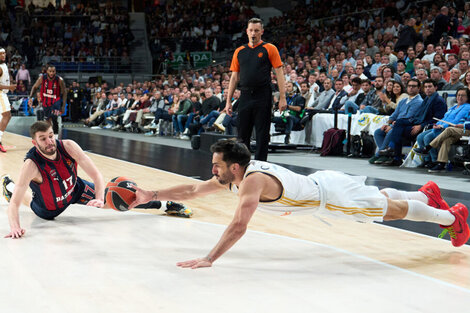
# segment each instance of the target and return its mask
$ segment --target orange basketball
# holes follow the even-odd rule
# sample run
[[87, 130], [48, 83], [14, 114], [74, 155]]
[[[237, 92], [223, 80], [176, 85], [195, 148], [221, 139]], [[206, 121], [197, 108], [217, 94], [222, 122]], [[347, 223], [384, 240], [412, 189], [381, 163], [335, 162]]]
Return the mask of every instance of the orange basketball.
[[116, 177], [107, 184], [105, 191], [105, 201], [108, 206], [113, 209], [119, 211], [127, 211], [130, 204], [136, 199], [135, 190], [136, 183], [131, 180], [124, 177]]

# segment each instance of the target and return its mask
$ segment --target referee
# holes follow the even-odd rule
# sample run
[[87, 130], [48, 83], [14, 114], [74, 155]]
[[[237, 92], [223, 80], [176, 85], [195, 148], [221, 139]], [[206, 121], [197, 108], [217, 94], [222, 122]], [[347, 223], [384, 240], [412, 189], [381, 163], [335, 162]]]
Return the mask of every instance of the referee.
[[261, 37], [264, 31], [262, 21], [256, 17], [248, 21], [247, 34], [250, 42], [236, 49], [233, 56], [230, 70], [232, 71], [226, 103], [225, 111], [231, 116], [232, 110], [231, 99], [238, 82], [240, 83], [241, 96], [239, 100], [238, 115], [238, 138], [249, 148], [253, 126], [255, 127], [256, 135], [256, 147], [255, 160], [267, 161], [270, 133], [272, 101], [271, 76], [271, 68], [274, 68], [276, 75], [280, 93], [279, 108], [282, 111], [286, 109], [285, 80], [282, 68], [282, 64], [278, 50], [274, 45], [262, 41]]

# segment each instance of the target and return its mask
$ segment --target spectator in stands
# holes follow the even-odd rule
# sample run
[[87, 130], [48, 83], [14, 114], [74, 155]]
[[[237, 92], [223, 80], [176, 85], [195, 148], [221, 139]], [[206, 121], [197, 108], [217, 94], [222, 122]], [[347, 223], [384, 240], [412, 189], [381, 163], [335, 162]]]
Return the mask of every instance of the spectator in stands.
[[233, 135], [233, 128], [238, 126], [238, 107], [239, 103], [238, 102], [240, 95], [240, 90], [238, 89], [237, 88], [234, 92], [232, 99], [232, 115], [230, 115], [226, 114], [222, 123], [222, 124], [225, 129], [225, 133], [228, 135]]
[[349, 111], [345, 109], [350, 107], [352, 107], [350, 106], [356, 107], [361, 104], [365, 97], [363, 90], [361, 89], [362, 81], [359, 77], [356, 77], [352, 79], [352, 88], [351, 92], [349, 92], [347, 96], [342, 98], [340, 102], [341, 107], [337, 108], [339, 112], [346, 113]]
[[406, 26], [402, 28], [399, 32], [399, 36], [394, 48], [396, 52], [397, 51], [406, 49], [408, 47], [414, 47], [418, 41], [422, 40], [422, 36], [421, 36], [415, 32], [414, 26], [416, 25], [416, 21], [414, 18], [410, 18], [405, 24]]
[[181, 139], [187, 140], [190, 139], [189, 135], [191, 135], [190, 126], [193, 122], [195, 118], [199, 119], [201, 113], [202, 105], [200, 101], [199, 100], [199, 94], [195, 93], [191, 93], [190, 99], [192, 103], [192, 107], [189, 114], [184, 127], [184, 131], [181, 137]]
[[434, 45], [430, 43], [430, 44], [427, 45], [426, 51], [423, 57], [422, 56], [422, 60], [426, 60], [430, 62], [431, 63], [433, 63], [434, 57], [436, 53], [434, 47]]
[[18, 71], [16, 75], [16, 82], [19, 83], [19, 81], [22, 81], [26, 89], [28, 88], [28, 87], [31, 83], [31, 79], [29, 71], [26, 69], [26, 65], [23, 63]]
[[100, 115], [101, 116], [103, 114], [105, 109], [107, 105], [110, 100], [107, 96], [105, 92], [103, 92], [102, 91], [100, 99], [99, 97], [97, 101], [95, 101], [91, 110], [90, 115], [85, 121], [85, 125], [91, 127], [98, 126], [98, 124], [96, 121]]
[[443, 6], [440, 11], [440, 13], [435, 19], [434, 23], [433, 42], [434, 44], [438, 43], [443, 35], [447, 37], [447, 32], [449, 27], [450, 19], [448, 15], [449, 11], [447, 7]]
[[432, 129], [424, 132], [417, 138], [419, 147], [414, 150], [417, 153], [425, 155], [429, 153], [430, 158], [426, 158], [426, 161], [431, 162], [432, 166], [428, 166], [431, 172], [437, 172], [443, 170], [445, 167], [445, 163], [439, 162], [435, 163], [437, 160], [437, 146], [433, 147], [429, 144], [450, 125], [447, 122], [454, 124], [458, 124], [467, 117], [470, 111], [470, 105], [468, 102], [470, 98], [470, 90], [462, 86], [457, 92], [457, 104], [449, 109], [442, 118], [442, 121], [437, 122]]
[[272, 121], [277, 124], [281, 124], [285, 125], [285, 139], [284, 143], [289, 145], [290, 141], [290, 135], [295, 125], [298, 125], [300, 122], [302, 110], [304, 109], [305, 103], [305, 98], [298, 94], [292, 82], [286, 82], [286, 95], [287, 107], [285, 112], [279, 116], [275, 116]]
[[336, 109], [340, 108], [341, 106], [340, 102], [342, 98], [347, 96], [348, 94], [343, 88], [343, 82], [340, 78], [335, 81], [335, 92], [332, 97], [331, 97], [328, 105], [325, 109], [329, 110], [332, 112]]
[[330, 112], [325, 110], [327, 110], [330, 104], [332, 98], [335, 94], [335, 92], [332, 88], [332, 83], [331, 79], [327, 78], [323, 81], [324, 91], [320, 92], [318, 97], [315, 100], [311, 106], [306, 106], [304, 116], [301, 120], [301, 125], [305, 127], [308, 121], [310, 121], [315, 114], [321, 112]]
[[[411, 135], [416, 132], [416, 126], [413, 130], [412, 125], [407, 125], [416, 117], [416, 113], [420, 112], [420, 107], [423, 101], [419, 93], [420, 82], [416, 78], [412, 78], [408, 83], [407, 88], [408, 97], [399, 102], [395, 111], [390, 117], [387, 124], [376, 130], [374, 134], [374, 139], [379, 150], [375, 160], [370, 158], [369, 162], [377, 164], [383, 164], [395, 166], [401, 165], [401, 160], [398, 155], [401, 154], [401, 139], [402, 135]], [[404, 134], [403, 130], [394, 135], [390, 132], [399, 119], [405, 123], [407, 132], [408, 133]], [[398, 125], [402, 125], [400, 121]], [[395, 141], [391, 141], [393, 137]], [[395, 138], [401, 138], [399, 140]], [[383, 158], [379, 158], [380, 155]]]
[[432, 141], [429, 145], [431, 147], [429, 150], [435, 149], [439, 151], [437, 157], [437, 164], [430, 169], [429, 172], [439, 172], [443, 170], [448, 161], [449, 157], [449, 152], [452, 144], [456, 143], [464, 136], [470, 136], [470, 115], [469, 115], [454, 126], [450, 126], [448, 127]]
[[436, 81], [437, 85], [437, 91], [442, 90], [442, 89], [447, 83], [442, 77], [442, 73], [441, 75], [442, 70], [440, 67], [434, 66], [431, 70], [431, 76], [430, 78], [435, 81]]
[[371, 76], [374, 78], [378, 76], [377, 71], [382, 65], [381, 60], [381, 54], [380, 52], [376, 52], [374, 58], [374, 62], [371, 66], [370, 71]]
[[423, 87], [423, 85], [424, 81], [428, 79], [428, 75], [426, 70], [421, 68], [415, 71], [416, 75], [416, 77], [420, 82]]
[[450, 81], [450, 73], [449, 69], [448, 62], [444, 60], [440, 60], [442, 61], [439, 61], [438, 65], [441, 69], [442, 71], [441, 73], [444, 80], [448, 82]]
[[442, 90], [447, 91], [455, 91], [464, 86], [460, 80], [460, 70], [456, 68], [452, 68], [450, 71], [450, 79], [448, 83], [442, 88]]
[[223, 103], [214, 95], [211, 88], [205, 88], [205, 99], [202, 104], [201, 113], [201, 117], [199, 121], [199, 133], [203, 131], [203, 127], [201, 126], [207, 125], [206, 127], [210, 129], [222, 110], [221, 105], [225, 107]]
[[391, 90], [384, 93], [379, 93], [379, 97], [383, 104], [379, 108], [379, 114], [388, 115], [392, 115], [395, 110], [399, 102], [403, 99], [408, 97], [408, 95], [405, 91], [405, 89], [402, 83], [398, 81], [391, 80], [387, 84], [387, 86], [391, 86]]
[[172, 116], [174, 130], [176, 134], [177, 138], [181, 136], [184, 130], [183, 123], [183, 118], [186, 117], [192, 106], [191, 100], [187, 99], [185, 92], [181, 92], [179, 96], [180, 99], [178, 108], [177, 109]]

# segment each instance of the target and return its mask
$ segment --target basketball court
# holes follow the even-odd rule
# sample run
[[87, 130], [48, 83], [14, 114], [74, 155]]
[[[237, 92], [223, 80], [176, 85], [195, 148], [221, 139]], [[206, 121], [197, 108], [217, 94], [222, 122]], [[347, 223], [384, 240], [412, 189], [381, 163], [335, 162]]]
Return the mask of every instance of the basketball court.
[[[455, 249], [449, 241], [380, 224], [364, 224], [306, 216], [296, 217], [279, 217], [256, 212], [245, 236], [210, 268], [194, 270], [178, 268], [176, 262], [204, 256], [212, 249], [230, 221], [238, 199], [228, 191], [217, 194], [185, 202], [195, 213], [191, 219], [169, 217], [157, 209], [123, 212], [73, 205], [54, 221], [41, 220], [27, 206], [20, 209], [21, 226], [26, 229], [26, 236], [19, 240], [2, 239], [0, 245], [1, 265], [0, 304], [10, 312], [304, 312], [419, 312], [461, 311], [470, 306], [470, 245]], [[194, 181], [193, 175], [182, 175], [97, 154], [88, 153], [107, 181], [116, 176], [128, 176], [144, 188], [156, 189]], [[30, 138], [6, 132], [4, 142], [16, 145], [5, 154], [0, 154], [0, 173], [9, 173], [16, 180], [26, 151], [31, 147]], [[10, 231], [3, 201], [0, 207], [0, 234], [5, 235]], [[210, 158], [206, 155], [208, 165], [204, 168], [189, 164], [195, 172], [205, 170], [210, 166]], [[100, 142], [105, 148], [112, 149], [110, 142]], [[177, 164], [183, 160], [176, 158], [168, 162]], [[123, 155], [133, 152], [123, 147]], [[79, 175], [86, 179], [84, 172], [79, 170]]]

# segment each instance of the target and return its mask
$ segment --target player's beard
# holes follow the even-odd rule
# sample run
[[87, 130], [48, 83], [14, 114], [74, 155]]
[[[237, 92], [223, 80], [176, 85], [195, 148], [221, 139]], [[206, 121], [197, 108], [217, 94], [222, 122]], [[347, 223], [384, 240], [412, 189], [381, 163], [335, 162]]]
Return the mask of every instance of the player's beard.
[[228, 172], [225, 174], [220, 176], [216, 176], [216, 177], [220, 184], [225, 185], [230, 183], [234, 181], [235, 177], [234, 173]]
[[37, 145], [37, 147], [41, 153], [47, 156], [51, 156], [55, 154], [57, 150], [56, 144], [53, 144], [49, 145], [44, 148], [39, 145]]

